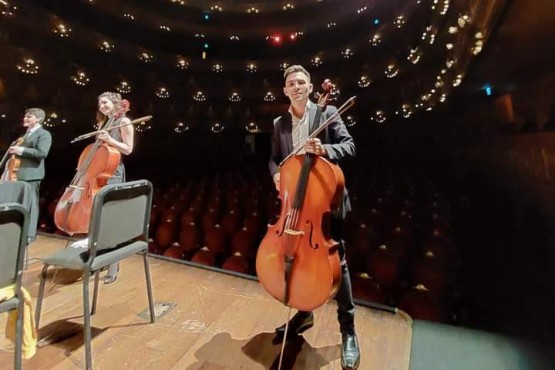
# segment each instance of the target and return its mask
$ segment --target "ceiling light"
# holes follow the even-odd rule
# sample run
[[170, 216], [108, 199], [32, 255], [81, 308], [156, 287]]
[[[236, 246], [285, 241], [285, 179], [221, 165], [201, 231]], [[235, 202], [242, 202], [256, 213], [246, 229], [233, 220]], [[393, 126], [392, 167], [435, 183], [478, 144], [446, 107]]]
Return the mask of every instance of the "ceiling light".
[[80, 86], [84, 86], [88, 84], [90, 80], [84, 71], [79, 71], [75, 75], [70, 78], [74, 81], [74, 83]]
[[183, 58], [178, 58], [176, 66], [178, 66], [176, 67], [182, 70], [185, 70], [189, 68], [189, 64], [188, 61]]
[[249, 124], [245, 126], [245, 128], [248, 132], [253, 133], [258, 132], [259, 130], [257, 123], [251, 122]]
[[22, 62], [22, 63], [16, 65], [16, 68], [21, 72], [25, 74], [37, 74], [39, 70], [39, 67], [37, 63], [31, 58], [24, 58]]
[[237, 92], [233, 92], [229, 98], [229, 101], [232, 102], [239, 102], [241, 101], [241, 97], [240, 96]]
[[202, 102], [206, 101], [206, 97], [202, 91], [197, 91], [193, 96], [193, 100], [197, 101], [198, 102]]
[[105, 52], [108, 53], [109, 53], [113, 50], [114, 46], [114, 45], [110, 43], [111, 42], [105, 40], [104, 42], [103, 40], [100, 46], [100, 49]]
[[211, 128], [211, 131], [216, 134], [222, 133], [221, 132], [224, 130], [224, 126], [222, 124], [218, 123], [214, 123]]
[[123, 94], [127, 94], [131, 92], [132, 90], [131, 85], [130, 87], [129, 83], [124, 80], [123, 80], [116, 86], [116, 90], [120, 93]]
[[71, 31], [71, 28], [67, 26], [62, 23], [58, 23], [60, 24], [57, 24], [53, 32], [62, 38], [68, 38]]
[[180, 134], [185, 132], [189, 130], [189, 126], [182, 122], [178, 122], [175, 127], [174, 130], [175, 132]]
[[169, 90], [167, 88], [163, 87], [160, 87], [156, 90], [155, 95], [158, 97], [162, 99], [168, 99], [170, 96], [171, 95]]
[[364, 75], [360, 77], [358, 81], [358, 86], [361, 88], [365, 88], [369, 86], [371, 82], [371, 80], [365, 75]]

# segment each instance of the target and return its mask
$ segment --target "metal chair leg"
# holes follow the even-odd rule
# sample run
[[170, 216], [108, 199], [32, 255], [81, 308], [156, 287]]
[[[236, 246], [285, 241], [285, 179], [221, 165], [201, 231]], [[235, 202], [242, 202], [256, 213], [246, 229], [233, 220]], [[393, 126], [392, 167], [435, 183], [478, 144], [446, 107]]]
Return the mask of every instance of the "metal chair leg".
[[155, 315], [154, 304], [153, 296], [152, 291], [152, 285], [151, 281], [149, 265], [146, 251], [143, 255], [145, 271], [145, 275], [147, 287], [147, 291], [149, 302], [149, 306], [151, 319], [151, 323], [154, 323], [156, 319]]
[[41, 275], [39, 289], [37, 299], [35, 314], [35, 323], [37, 331], [39, 330], [40, 326], [40, 321], [42, 304], [44, 293], [46, 276], [49, 265], [44, 265], [43, 270], [42, 268]]
[[98, 295], [99, 282], [100, 270], [97, 270], [95, 273], [94, 289], [93, 294], [93, 299], [91, 312], [91, 316], [95, 314], [97, 305]]
[[90, 271], [84, 271], [83, 288], [83, 302], [84, 324], [84, 330], [85, 352], [85, 356], [86, 370], [92, 370], [92, 359], [91, 336], [90, 311], [89, 298], [89, 287]]
[[22, 354], [23, 332], [23, 327], [24, 305], [24, 299], [20, 291], [18, 294], [19, 303], [18, 303], [16, 327], [16, 344], [15, 349], [14, 370], [21, 370], [22, 366]]

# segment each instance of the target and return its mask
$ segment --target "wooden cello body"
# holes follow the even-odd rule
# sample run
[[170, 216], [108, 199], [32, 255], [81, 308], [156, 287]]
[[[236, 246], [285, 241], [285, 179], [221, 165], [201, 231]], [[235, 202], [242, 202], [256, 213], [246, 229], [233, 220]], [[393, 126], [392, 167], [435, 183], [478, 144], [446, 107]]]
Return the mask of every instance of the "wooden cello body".
[[121, 160], [121, 153], [116, 149], [106, 144], [93, 143], [88, 145], [81, 154], [78, 163], [78, 168], [76, 176], [72, 182], [66, 189], [57, 204], [54, 215], [54, 222], [59, 229], [71, 235], [76, 234], [88, 233], [90, 217], [94, 196], [107, 182], [114, 173]]
[[338, 242], [331, 239], [331, 223], [332, 211], [342, 200], [344, 185], [344, 176], [340, 168], [321, 157], [309, 155], [297, 155], [290, 158], [281, 168], [280, 192], [281, 206], [280, 216], [276, 224], [270, 225], [257, 253], [256, 268], [259, 281], [272, 296], [290, 307], [305, 311], [313, 310], [326, 302], [337, 293], [341, 278], [341, 270], [338, 252]]

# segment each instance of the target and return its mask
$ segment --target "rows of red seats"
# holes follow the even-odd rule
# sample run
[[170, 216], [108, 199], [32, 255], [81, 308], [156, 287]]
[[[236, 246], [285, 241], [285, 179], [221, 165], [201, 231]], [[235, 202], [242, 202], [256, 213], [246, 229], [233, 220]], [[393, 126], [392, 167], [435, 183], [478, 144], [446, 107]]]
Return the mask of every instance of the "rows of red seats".
[[[349, 185], [353, 208], [344, 225], [344, 237], [355, 299], [399, 307], [415, 318], [438, 321], [450, 321], [452, 317], [450, 301], [457, 291], [456, 280], [457, 254], [454, 246], [449, 203], [432, 184], [426, 182], [416, 185], [402, 187], [391, 184], [382, 187], [361, 176]], [[280, 209], [277, 193], [269, 181], [263, 181], [253, 174], [236, 172], [213, 176], [202, 176], [156, 188], [151, 212], [149, 252], [180, 260], [184, 260], [246, 274], [255, 275], [255, 259], [258, 246], [265, 233], [267, 224], [276, 222]], [[51, 220], [56, 196], [49, 202], [41, 199], [42, 213], [41, 230], [55, 233]]]

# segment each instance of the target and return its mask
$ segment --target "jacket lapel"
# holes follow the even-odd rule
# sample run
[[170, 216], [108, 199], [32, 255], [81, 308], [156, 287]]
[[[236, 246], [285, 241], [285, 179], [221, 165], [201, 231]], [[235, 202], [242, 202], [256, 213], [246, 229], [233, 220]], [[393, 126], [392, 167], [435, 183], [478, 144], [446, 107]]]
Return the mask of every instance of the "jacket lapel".
[[315, 104], [311, 102], [309, 108], [309, 135], [317, 129], [317, 128], [320, 124], [320, 122], [315, 122], [315, 118], [317, 109], [317, 104]]
[[282, 126], [281, 135], [282, 135], [281, 139], [282, 143], [284, 143], [286, 151], [284, 152], [289, 153], [293, 152], [292, 133], [292, 123], [291, 116], [289, 113], [282, 116]]

